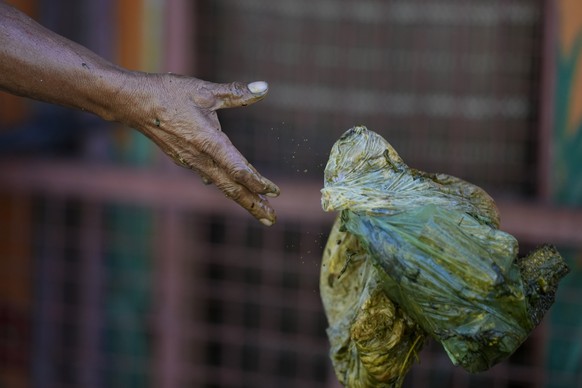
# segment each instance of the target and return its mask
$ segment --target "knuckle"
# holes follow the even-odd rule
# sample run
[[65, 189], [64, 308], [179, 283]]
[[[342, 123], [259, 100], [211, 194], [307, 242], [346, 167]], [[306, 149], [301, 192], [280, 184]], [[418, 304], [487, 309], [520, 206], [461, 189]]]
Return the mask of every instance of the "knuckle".
[[244, 96], [247, 94], [248, 90], [248, 89], [247, 85], [241, 82], [237, 81], [236, 81], [232, 83], [232, 85], [233, 93], [237, 96]]
[[201, 108], [207, 109], [211, 109], [216, 103], [216, 98], [212, 90], [205, 86], [197, 88], [195, 95], [192, 98], [193, 103], [197, 106]]
[[227, 197], [232, 199], [238, 202], [239, 201], [243, 198], [243, 190], [241, 186], [239, 185], [233, 184], [229, 182], [219, 181], [221, 182], [216, 182], [215, 184]]
[[230, 175], [231, 175], [234, 181], [241, 183], [247, 183], [250, 179], [252, 175], [249, 170], [245, 167], [241, 166], [238, 166], [238, 167], [232, 170]]

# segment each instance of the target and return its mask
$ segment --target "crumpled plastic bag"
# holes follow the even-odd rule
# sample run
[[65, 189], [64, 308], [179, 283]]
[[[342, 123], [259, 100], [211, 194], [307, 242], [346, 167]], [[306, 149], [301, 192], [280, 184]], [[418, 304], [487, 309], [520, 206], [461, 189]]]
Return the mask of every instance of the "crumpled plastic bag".
[[324, 251], [320, 276], [320, 290], [329, 323], [328, 334], [331, 344], [330, 354], [338, 379], [343, 385], [354, 388], [373, 387], [400, 387], [407, 372], [418, 357], [418, 353], [425, 342], [426, 334], [398, 305], [391, 301], [384, 291], [381, 280], [382, 276], [356, 237], [348, 232], [340, 230], [341, 223], [338, 217], [333, 227]]
[[340, 212], [324, 251], [320, 283], [320, 290], [329, 325], [330, 353], [338, 379], [348, 387], [384, 386], [399, 387], [428, 335], [441, 343], [453, 363], [471, 372], [484, 371], [508, 356], [520, 346], [553, 302], [559, 281], [569, 270], [556, 249], [547, 245], [518, 260], [518, 244], [515, 238], [499, 229], [499, 215], [493, 199], [481, 189], [460, 179], [442, 174], [429, 174], [408, 167], [392, 147], [378, 134], [359, 126], [348, 130], [333, 146], [326, 168], [322, 204], [324, 210]]

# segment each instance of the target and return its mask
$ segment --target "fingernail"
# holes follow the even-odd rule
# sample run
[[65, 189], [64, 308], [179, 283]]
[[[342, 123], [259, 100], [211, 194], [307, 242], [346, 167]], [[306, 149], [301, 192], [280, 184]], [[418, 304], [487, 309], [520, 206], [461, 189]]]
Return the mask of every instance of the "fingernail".
[[266, 226], [272, 226], [273, 224], [273, 222], [268, 219], [264, 218], [263, 218], [259, 220], [261, 221], [260, 222]]
[[262, 177], [262, 182], [264, 186], [264, 194], [268, 197], [275, 198], [273, 197], [278, 197], [280, 193], [280, 191], [279, 187], [272, 182], [266, 178]]
[[247, 87], [251, 92], [252, 93], [256, 95], [261, 95], [267, 92], [268, 88], [268, 86], [267, 82], [261, 81], [257, 81], [255, 82], [249, 83]]

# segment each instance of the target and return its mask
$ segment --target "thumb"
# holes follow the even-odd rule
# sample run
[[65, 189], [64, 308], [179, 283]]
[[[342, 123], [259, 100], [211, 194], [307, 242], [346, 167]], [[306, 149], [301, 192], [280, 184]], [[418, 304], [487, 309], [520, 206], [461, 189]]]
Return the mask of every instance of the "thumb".
[[216, 102], [213, 108], [214, 110], [219, 109], [245, 106], [256, 102], [264, 98], [268, 91], [268, 84], [264, 81], [258, 81], [247, 84], [240, 82], [235, 82], [224, 84], [217, 84], [214, 95], [216, 99]]

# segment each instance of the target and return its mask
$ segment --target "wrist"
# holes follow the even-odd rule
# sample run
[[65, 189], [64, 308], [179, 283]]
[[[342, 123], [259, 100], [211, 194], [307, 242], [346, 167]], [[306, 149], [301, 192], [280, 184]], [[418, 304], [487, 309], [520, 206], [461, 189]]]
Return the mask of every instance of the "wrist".
[[138, 88], [139, 83], [135, 81], [136, 76], [134, 72], [122, 68], [113, 67], [113, 68], [104, 70], [97, 76], [98, 82], [92, 89], [94, 93], [89, 99], [89, 103], [94, 105], [87, 110], [91, 110], [98, 116], [105, 120], [118, 122], [129, 125], [133, 125], [132, 120], [137, 100]]
[[121, 69], [113, 78], [108, 88], [108, 93], [110, 97], [105, 100], [108, 106], [101, 117], [107, 120], [119, 122], [146, 134], [150, 130], [156, 126], [156, 119], [159, 115], [156, 111], [159, 104], [153, 100], [156, 95], [155, 93], [151, 93], [153, 80], [159, 75]]

